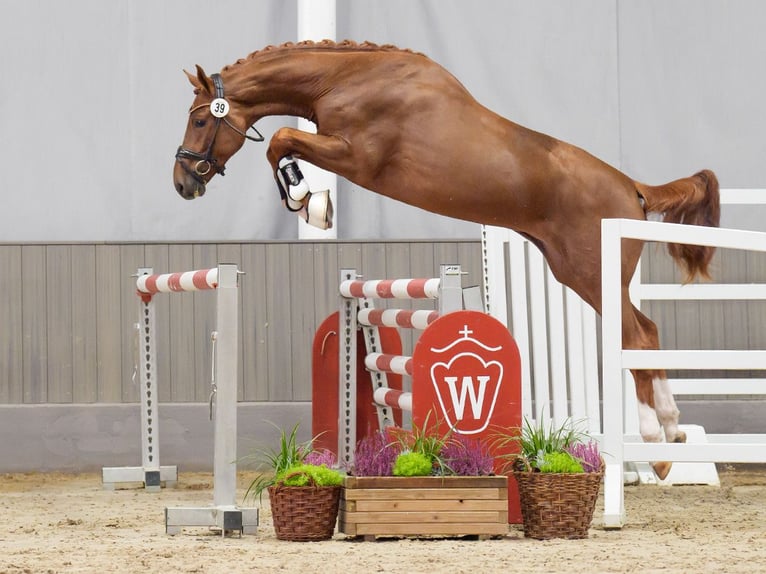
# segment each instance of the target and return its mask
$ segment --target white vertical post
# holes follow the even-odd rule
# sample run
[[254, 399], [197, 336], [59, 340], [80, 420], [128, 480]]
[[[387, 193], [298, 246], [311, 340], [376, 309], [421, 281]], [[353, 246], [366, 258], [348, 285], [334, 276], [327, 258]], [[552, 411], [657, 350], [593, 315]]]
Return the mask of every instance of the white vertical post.
[[[118, 484], [143, 483], [145, 490], [151, 492], [159, 492], [163, 483], [167, 486], [174, 486], [177, 481], [177, 466], [160, 466], [159, 445], [159, 423], [157, 371], [156, 367], [155, 302], [150, 296], [139, 300], [139, 321], [135, 326], [135, 367], [139, 385], [141, 440], [141, 455], [142, 461], [140, 467], [102, 467], [102, 481], [104, 489], [111, 490]], [[154, 269], [143, 267], [137, 269], [137, 276], [151, 275]]]
[[505, 246], [508, 240], [508, 230], [493, 226], [481, 225], [481, 232], [483, 259], [483, 268], [485, 307], [484, 311], [508, 327], [508, 321], [506, 283]]
[[[159, 461], [158, 418], [156, 410], [158, 397], [157, 386], [155, 348], [155, 305], [152, 297], [140, 302], [141, 316], [139, 328], [138, 357], [141, 407], [142, 449], [142, 465], [145, 470], [159, 472]], [[138, 275], [151, 275], [153, 271], [151, 268], [138, 268]], [[159, 489], [159, 476], [156, 484], [146, 484], [146, 488]]]
[[531, 248], [527, 251], [528, 263], [530, 310], [531, 314], [530, 323], [531, 338], [532, 364], [534, 371], [534, 398], [535, 408], [533, 414], [534, 420], [551, 421], [551, 416], [549, 380], [549, 348], [546, 291], [546, 271], [543, 257], [538, 248]]
[[220, 264], [218, 276], [216, 321], [215, 364], [214, 428], [214, 506], [236, 506], [237, 408], [238, 290], [238, 273], [237, 266], [232, 264]]
[[604, 528], [621, 528], [625, 517], [623, 489], [623, 408], [624, 381], [621, 358], [622, 352], [621, 253], [620, 221], [604, 219], [602, 223], [602, 348], [603, 380], [603, 417], [604, 431], [602, 448], [606, 464], [604, 483]]
[[528, 262], [526, 241], [515, 238], [509, 237], [509, 268], [518, 270], [510, 273], [511, 306], [512, 310], [512, 322], [511, 333], [516, 341], [523, 358], [521, 368], [522, 390], [522, 413], [531, 419], [536, 419], [538, 413], [533, 412], [532, 401], [532, 347], [530, 339], [529, 320], [529, 301], [531, 294], [527, 288]]
[[[297, 36], [299, 40], [307, 40], [320, 41], [325, 39], [336, 40], [336, 0], [298, 0]], [[330, 189], [330, 200], [337, 208], [337, 189], [338, 179], [335, 174], [321, 169], [307, 162], [299, 161], [300, 168], [309, 185], [312, 192]], [[304, 220], [299, 220], [299, 239], [303, 240], [318, 239], [337, 239], [337, 218], [334, 213], [331, 229], [321, 230], [309, 225]], [[316, 133], [316, 125], [301, 117], [298, 121], [298, 129], [312, 133]]]
[[442, 264], [440, 267], [440, 277], [439, 298], [438, 303], [440, 316], [453, 312], [461, 310], [463, 305], [462, 292], [462, 273], [460, 265], [454, 264]]
[[[567, 365], [565, 369], [568, 375], [570, 393], [569, 393], [571, 417], [574, 421], [580, 421], [586, 419], [588, 423], [588, 431], [591, 431], [586, 404], [586, 391], [588, 384], [594, 385], [593, 381], [588, 382], [585, 377], [585, 353], [584, 348], [586, 335], [583, 330], [582, 301], [572, 290], [567, 288], [564, 293], [566, 314], [566, 328], [565, 343], [567, 358]], [[599, 386], [596, 380], [595, 387]]]
[[599, 409], [601, 397], [599, 389], [599, 382], [597, 340], [597, 320], [595, 311], [581, 299], [582, 333], [584, 360], [584, 373], [586, 409], [590, 434], [602, 434], [602, 420]]
[[569, 417], [569, 406], [568, 401], [566, 345], [565, 331], [564, 286], [557, 281], [550, 270], [546, 271], [546, 306], [548, 311], [547, 316], [550, 362], [550, 388], [552, 400], [552, 419], [557, 426], [563, 425]]
[[[357, 439], [356, 434], [357, 391], [356, 383], [357, 329], [358, 300], [354, 298], [346, 298], [339, 294], [340, 305], [339, 312], [339, 378], [338, 411], [339, 415], [338, 426], [338, 461], [348, 464], [353, 462], [353, 454]], [[340, 275], [340, 282], [357, 279], [358, 275], [355, 269], [342, 269]]]
[[[638, 406], [635, 393], [624, 393], [624, 405], [623, 409], [624, 425], [624, 432], [627, 434], [639, 434]], [[641, 291], [642, 277], [641, 260], [639, 259], [635, 272], [631, 280], [629, 287], [630, 298], [632, 303], [637, 309], [641, 310]], [[646, 467], [645, 472], [648, 470], [651, 482], [654, 482], [654, 473]], [[632, 379], [632, 375], [629, 374], [626, 378], [629, 383]]]
[[214, 431], [214, 478], [213, 507], [178, 507], [165, 509], [167, 534], [178, 534], [183, 526], [198, 527], [218, 527], [224, 536], [228, 531], [243, 534], [255, 534], [258, 524], [258, 508], [240, 508], [236, 506], [237, 434], [238, 334], [238, 284], [239, 272], [235, 264], [220, 264], [217, 269], [217, 280], [215, 285], [207, 285], [216, 289], [216, 330], [213, 335], [213, 373], [212, 390]]

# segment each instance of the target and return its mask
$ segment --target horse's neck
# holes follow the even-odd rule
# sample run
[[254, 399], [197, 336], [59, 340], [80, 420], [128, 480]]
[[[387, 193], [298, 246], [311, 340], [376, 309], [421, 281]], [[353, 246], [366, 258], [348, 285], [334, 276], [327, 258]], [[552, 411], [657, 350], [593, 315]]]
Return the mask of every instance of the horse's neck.
[[223, 78], [226, 84], [230, 83], [237, 98], [251, 106], [252, 121], [268, 115], [291, 115], [313, 119], [314, 103], [333, 83], [333, 77], [342, 67], [333, 59], [325, 57], [322, 53], [310, 52], [287, 51], [281, 54], [254, 59], [230, 69], [230, 79]]

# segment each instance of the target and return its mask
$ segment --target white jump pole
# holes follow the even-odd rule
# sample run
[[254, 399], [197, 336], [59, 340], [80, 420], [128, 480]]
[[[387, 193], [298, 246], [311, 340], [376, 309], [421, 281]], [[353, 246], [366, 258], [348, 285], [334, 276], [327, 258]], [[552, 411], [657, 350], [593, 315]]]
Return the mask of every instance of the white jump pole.
[[[320, 41], [325, 39], [336, 40], [336, 0], [298, 0], [297, 34], [299, 40], [307, 40]], [[330, 190], [330, 200], [337, 209], [337, 191], [338, 179], [335, 174], [321, 169], [307, 162], [299, 161], [300, 169], [310, 186], [312, 192], [326, 190]], [[332, 227], [327, 230], [321, 230], [309, 225], [304, 220], [299, 220], [299, 239], [303, 240], [322, 239], [337, 239], [337, 216], [333, 215]], [[301, 117], [298, 121], [298, 128], [303, 131], [316, 133], [316, 125]]]
[[165, 509], [166, 529], [167, 534], [178, 534], [183, 527], [201, 527], [218, 528], [224, 536], [226, 532], [255, 533], [258, 523], [258, 508], [239, 509], [236, 504], [237, 412], [238, 284], [239, 272], [235, 264], [219, 264], [217, 269], [162, 275], [138, 281], [137, 286], [140, 292], [151, 294], [159, 292], [190, 291], [201, 289], [216, 289], [216, 329], [211, 337], [213, 344], [213, 374], [211, 398], [214, 427], [214, 482], [213, 505], [206, 507], [181, 507]]
[[[102, 467], [102, 479], [103, 489], [114, 490], [117, 484], [143, 483], [146, 491], [157, 492], [161, 490], [162, 484], [171, 488], [177, 481], [177, 466], [160, 466], [159, 445], [159, 424], [157, 378], [155, 356], [155, 311], [153, 299], [149, 297], [140, 299], [140, 320], [136, 325], [136, 371], [139, 375], [139, 382], [142, 465], [134, 467]], [[153, 272], [152, 268], [138, 268], [137, 277], [151, 276]]]

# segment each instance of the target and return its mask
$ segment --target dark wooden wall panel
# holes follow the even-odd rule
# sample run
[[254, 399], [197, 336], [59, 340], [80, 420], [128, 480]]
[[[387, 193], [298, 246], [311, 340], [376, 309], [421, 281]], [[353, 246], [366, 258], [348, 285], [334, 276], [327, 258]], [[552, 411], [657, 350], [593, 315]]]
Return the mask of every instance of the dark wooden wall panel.
[[152, 266], [145, 264], [144, 245], [130, 244], [121, 246], [119, 262], [120, 286], [120, 296], [121, 352], [120, 392], [116, 393], [120, 398], [120, 402], [137, 402], [139, 398], [138, 377], [133, 377], [136, 361], [136, 346], [134, 324], [138, 320], [139, 314], [134, 275], [139, 267]]
[[[120, 245], [96, 245], [95, 250], [96, 278], [95, 299], [96, 356], [97, 395], [95, 402], [112, 403], [121, 402], [122, 358], [122, 338], [134, 333], [133, 325], [139, 320], [137, 306], [131, 321], [123, 324], [121, 302], [123, 287], [128, 280], [122, 275], [120, 265]], [[134, 352], [128, 360], [133, 360]], [[133, 336], [134, 346], [136, 341]]]
[[74, 245], [71, 250], [72, 259], [71, 264], [72, 288], [71, 292], [72, 342], [72, 403], [92, 403], [98, 400], [98, 379], [97, 366], [98, 362], [97, 311], [95, 305], [97, 290], [97, 274], [95, 245]]
[[243, 290], [243, 301], [241, 311], [243, 335], [243, 374], [245, 382], [242, 399], [246, 401], [268, 401], [268, 376], [268, 307], [265, 295], [269, 285], [269, 280], [265, 271], [267, 246], [263, 244], [247, 244], [242, 246], [242, 270], [246, 273], [240, 280], [240, 286]]
[[48, 401], [47, 299], [47, 277], [45, 259], [46, 246], [33, 245], [22, 247], [22, 281], [24, 288], [22, 303], [22, 330], [23, 352], [22, 358], [23, 396], [24, 403], [44, 403]]
[[0, 295], [0, 404], [18, 404], [24, 401], [23, 374], [24, 370], [22, 316], [23, 303], [22, 248], [18, 246], [0, 246]]
[[313, 338], [316, 328], [321, 321], [317, 312], [318, 302], [314, 284], [319, 275], [314, 266], [315, 251], [312, 243], [290, 244], [289, 255], [289, 265], [290, 277], [289, 284], [291, 316], [289, 338], [276, 343], [283, 348], [291, 347], [293, 351], [291, 355], [295, 360], [291, 361], [292, 373], [292, 391], [291, 400], [304, 401], [311, 401], [311, 360], [296, 360], [311, 355]]
[[65, 245], [59, 246], [55, 245], [45, 248], [46, 283], [45, 287], [47, 312], [45, 317], [47, 344], [47, 403], [71, 403], [73, 398], [73, 367], [72, 363], [73, 351], [71, 335], [73, 331], [72, 310], [72, 265], [71, 246]]
[[[244, 401], [308, 401], [311, 395], [311, 350], [315, 328], [339, 306], [337, 291], [340, 268], [354, 268], [367, 279], [438, 276], [441, 263], [459, 263], [464, 271], [463, 286], [482, 285], [482, 256], [479, 241], [347, 242], [319, 241], [312, 242], [100, 244], [0, 245], [0, 394], [0, 404], [31, 403], [88, 403], [137, 402], [138, 388], [132, 377], [136, 365], [136, 328], [140, 310], [133, 277], [139, 267], [151, 267], [159, 273], [214, 267], [218, 262], [238, 264], [244, 273], [240, 278], [240, 361], [238, 395]], [[162, 402], [207, 402], [211, 388], [211, 333], [215, 326], [215, 292], [162, 294], [155, 296], [158, 391]], [[657, 322], [665, 348], [763, 348], [766, 344], [766, 304], [758, 302], [646, 302], [642, 308]], [[722, 251], [714, 261], [714, 280], [732, 282], [766, 281], [766, 256]], [[680, 274], [662, 247], [651, 245], [646, 248], [642, 268], [644, 281], [663, 282], [679, 280]], [[434, 309], [434, 301], [381, 301], [387, 307]], [[404, 353], [411, 353], [419, 333], [404, 331]], [[703, 374], [690, 371], [674, 375], [691, 376]]]
[[[267, 326], [266, 343], [268, 372], [267, 377], [268, 401], [289, 401], [293, 399], [292, 386], [292, 372], [293, 362], [302, 360], [299, 356], [293, 356], [293, 349], [286, 347], [284, 342], [289, 340], [293, 314], [292, 301], [297, 295], [299, 286], [290, 283], [290, 246], [286, 244], [275, 244], [267, 250], [266, 265], [263, 271], [267, 277], [265, 297], [267, 302], [267, 314], [265, 318]], [[306, 349], [301, 350], [295, 349], [296, 353], [307, 353]]]
[[[171, 390], [171, 400], [177, 402], [187, 402], [195, 400], [195, 334], [194, 295], [190, 293], [182, 293], [160, 298], [163, 304], [169, 305], [169, 318], [170, 336], [168, 341]], [[187, 244], [181, 245], [171, 245], [169, 251], [168, 268], [165, 270], [154, 267], [154, 273], [171, 272], [194, 269], [192, 246]], [[164, 357], [162, 346], [157, 348], [158, 357]], [[209, 334], [200, 333], [196, 335], [208, 338]]]

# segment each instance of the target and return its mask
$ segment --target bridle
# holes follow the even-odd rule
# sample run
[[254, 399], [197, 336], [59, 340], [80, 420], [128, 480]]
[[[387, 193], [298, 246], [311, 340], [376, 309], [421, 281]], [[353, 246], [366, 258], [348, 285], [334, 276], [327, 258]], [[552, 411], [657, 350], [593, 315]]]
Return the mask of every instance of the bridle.
[[[198, 182], [204, 184], [202, 177], [206, 175], [213, 169], [223, 177], [225, 169], [224, 163], [219, 165], [217, 160], [212, 153], [218, 131], [222, 122], [228, 126], [240, 135], [251, 141], [260, 142], [264, 141], [264, 136], [253, 126], [249, 127], [258, 135], [251, 136], [231, 123], [227, 117], [230, 106], [224, 96], [224, 86], [220, 74], [215, 73], [210, 76], [214, 84], [216, 96], [212, 102], [198, 105], [189, 111], [190, 116], [194, 111], [203, 107], [209, 107], [211, 114], [215, 119], [215, 129], [209, 145], [204, 153], [198, 152], [179, 146], [176, 153], [175, 157], [185, 171], [191, 175]], [[180, 159], [197, 160], [192, 170]]]

